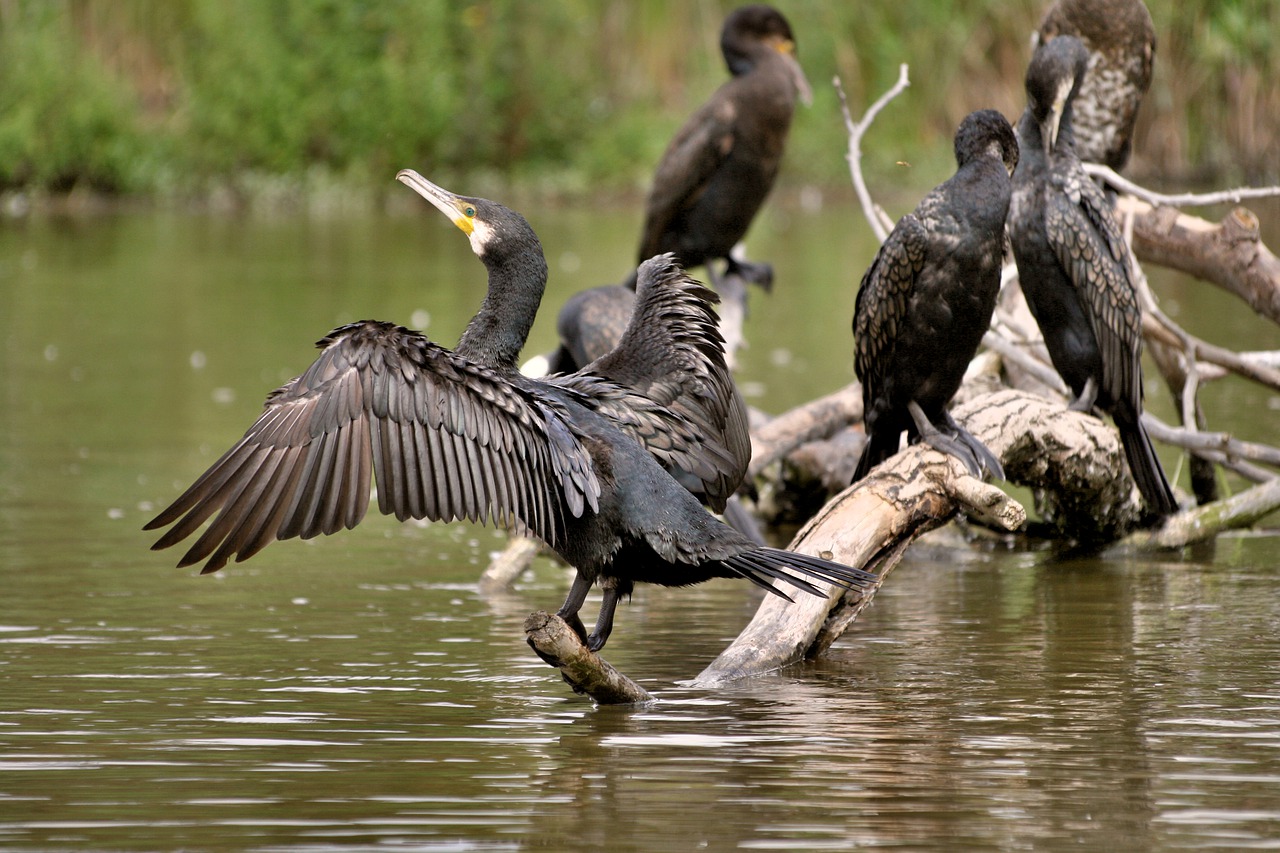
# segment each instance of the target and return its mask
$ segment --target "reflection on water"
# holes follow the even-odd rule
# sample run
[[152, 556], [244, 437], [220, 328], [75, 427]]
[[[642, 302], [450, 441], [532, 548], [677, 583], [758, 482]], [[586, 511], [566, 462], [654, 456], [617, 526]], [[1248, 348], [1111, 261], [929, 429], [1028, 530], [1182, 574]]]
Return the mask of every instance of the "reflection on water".
[[[1280, 847], [1280, 537], [1241, 534], [1186, 553], [1066, 561], [1041, 552], [955, 555], [920, 547], [895, 573], [875, 604], [823, 661], [710, 692], [683, 687], [751, 617], [757, 593], [726, 581], [686, 590], [642, 589], [620, 615], [609, 658], [660, 697], [648, 708], [596, 708], [573, 694], [524, 646], [521, 625], [530, 609], [557, 607], [568, 585], [565, 571], [543, 560], [508, 594], [486, 600], [475, 591], [481, 565], [503, 540], [489, 530], [369, 520], [353, 534], [274, 546], [248, 563], [202, 579], [172, 568], [172, 554], [151, 554], [140, 525], [246, 427], [264, 393], [310, 360], [308, 344], [336, 324], [366, 316], [413, 321], [451, 342], [478, 298], [479, 265], [447, 223], [410, 218], [328, 223], [135, 215], [89, 221], [8, 223], [0, 234], [0, 282], [10, 323], [0, 358], [0, 469], [0, 846], [9, 849], [321, 849], [386, 846], [449, 850], [860, 849], [1240, 849]], [[839, 265], [864, 263], [870, 247], [844, 243], [841, 218], [792, 215], [759, 240], [784, 281], [805, 283], [754, 316], [744, 371], [774, 409], [847, 382], [853, 278]], [[628, 257], [634, 223], [622, 212], [539, 226], [563, 292], [599, 282], [606, 261], [564, 253]], [[1241, 433], [1271, 431], [1258, 391], [1234, 385], [1225, 392], [1260, 412]], [[1184, 315], [1205, 316], [1191, 287], [1176, 293]], [[533, 349], [549, 346], [551, 317], [542, 317]], [[1250, 338], [1250, 326], [1216, 340]]]

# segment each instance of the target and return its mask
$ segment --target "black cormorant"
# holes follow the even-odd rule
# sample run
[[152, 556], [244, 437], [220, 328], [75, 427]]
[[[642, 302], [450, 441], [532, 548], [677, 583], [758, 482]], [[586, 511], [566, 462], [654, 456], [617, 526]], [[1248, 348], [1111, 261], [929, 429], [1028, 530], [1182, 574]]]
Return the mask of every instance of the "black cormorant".
[[773, 184], [780, 165], [797, 97], [807, 100], [812, 96], [796, 57], [795, 40], [786, 18], [768, 5], [749, 5], [734, 10], [724, 21], [720, 47], [732, 76], [691, 116], [672, 139], [656, 170], [646, 208], [646, 217], [638, 254], [639, 262], [662, 252], [673, 252], [684, 267], [692, 268], [720, 258], [745, 279], [764, 285], [771, 283], [772, 269], [766, 264], [748, 264], [730, 257], [730, 251], [742, 239]]
[[989, 325], [1000, 286], [1005, 221], [1011, 192], [1010, 174], [1018, 160], [1018, 146], [1008, 121], [995, 110], [982, 110], [965, 117], [954, 138], [957, 173], [926, 195], [914, 211], [899, 220], [862, 278], [854, 315], [855, 370], [863, 385], [864, 419], [868, 439], [852, 481], [856, 482], [898, 451], [902, 431], [962, 460], [976, 477], [983, 468], [998, 477], [1004, 477], [998, 460], [984, 445], [956, 423], [946, 409]]
[[1177, 511], [1177, 504], [1141, 420], [1143, 406], [1141, 312], [1131, 275], [1130, 254], [1101, 189], [1087, 177], [1073, 148], [1073, 100], [1088, 61], [1088, 49], [1075, 37], [1061, 35], [1036, 49], [1026, 74], [1027, 107], [1017, 127], [1021, 153], [1009, 215], [1009, 230], [1021, 286], [1043, 335], [1052, 363], [1076, 396], [1071, 408], [1089, 412], [1095, 405], [1114, 417], [1130, 469], [1149, 509], [1162, 517]]
[[1082, 160], [1104, 164], [1118, 171], [1126, 165], [1130, 155], [1133, 133], [1140, 104], [1151, 83], [1156, 38], [1152, 19], [1142, 0], [1058, 0], [1045, 13], [1033, 42], [1033, 47], [1061, 35], [1071, 35], [1080, 39], [1089, 51], [1088, 65], [1074, 102], [1074, 128], [1076, 153]]
[[[616, 350], [589, 370], [542, 382], [520, 376], [516, 364], [545, 287], [547, 268], [539, 240], [522, 216], [492, 201], [453, 195], [406, 169], [397, 176], [463, 229], [488, 272], [488, 293], [453, 352], [390, 322], [361, 321], [338, 328], [318, 343], [323, 352], [306, 371], [268, 396], [265, 410], [241, 439], [146, 528], [173, 525], [152, 547], [167, 548], [192, 534], [216, 511], [217, 516], [181, 559], [179, 566], [204, 561], [203, 574], [248, 558], [275, 539], [330, 534], [359, 523], [368, 508], [371, 480], [376, 480], [379, 509], [398, 518], [488, 521], [521, 527], [537, 535], [578, 571], [560, 614], [596, 650], [609, 636], [617, 602], [639, 581], [680, 587], [716, 577], [744, 577], [780, 595], [771, 578], [820, 595], [809, 579], [861, 586], [872, 575], [817, 558], [757, 546], [711, 515], [668, 471], [700, 481], [710, 500], [723, 501], [742, 477], [733, 452], [720, 444], [715, 426], [735, 406], [715, 328], [714, 294], [686, 276], [670, 256], [655, 257], [639, 269], [636, 317]], [[588, 636], [577, 612], [596, 581], [605, 591], [596, 627]]]
[[[637, 262], [671, 251], [686, 270], [706, 264], [710, 280], [719, 288], [730, 274], [765, 287], [772, 283], [772, 269], [767, 263], [752, 263], [731, 257], [730, 251], [743, 238], [777, 177], [797, 97], [807, 102], [812, 95], [796, 57], [795, 41], [788, 21], [775, 9], [766, 5], [748, 5], [729, 13], [721, 31], [721, 52], [732, 76], [681, 127], [669, 144], [655, 172], [647, 205]], [[563, 306], [557, 320], [562, 344], [549, 358], [549, 372], [572, 372], [611, 347], [626, 324], [634, 283], [634, 271], [624, 284], [602, 286], [579, 293]], [[708, 264], [723, 258], [727, 265], [723, 278]]]

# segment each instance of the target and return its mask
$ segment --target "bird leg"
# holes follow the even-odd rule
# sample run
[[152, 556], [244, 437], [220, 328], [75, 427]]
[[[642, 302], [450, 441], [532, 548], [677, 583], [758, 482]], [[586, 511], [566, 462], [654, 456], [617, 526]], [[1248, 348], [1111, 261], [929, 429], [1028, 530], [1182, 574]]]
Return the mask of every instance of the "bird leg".
[[575, 576], [569, 592], [564, 603], [556, 615], [563, 619], [574, 632], [587, 644], [588, 638], [585, 626], [578, 613], [584, 604], [593, 582], [585, 576], [582, 572], [578, 571]]
[[611, 576], [601, 578], [600, 584], [603, 596], [596, 624], [590, 636], [586, 638], [586, 645], [592, 652], [598, 652], [605, 644], [613, 628], [613, 621], [617, 605], [622, 596], [629, 596], [633, 588], [633, 583]]
[[1088, 414], [1092, 412], [1097, 399], [1097, 384], [1094, 377], [1090, 376], [1087, 380], [1079, 395], [1068, 406], [1069, 410]]
[[[727, 365], [732, 371], [736, 366], [736, 351], [744, 345], [743, 327], [747, 311], [746, 279], [727, 271], [723, 277], [713, 279], [713, 284], [720, 297], [720, 302], [717, 308], [719, 319], [718, 329], [723, 340], [723, 348]], [[710, 274], [712, 267], [708, 264], [707, 269]]]
[[[771, 292], [773, 281], [773, 269], [771, 265], [765, 262], [752, 262], [739, 258], [729, 257], [725, 259], [727, 263], [724, 275], [729, 276], [735, 275], [747, 282], [759, 286], [766, 292]], [[719, 282], [715, 280], [717, 290]], [[712, 278], [716, 278], [713, 273]]]
[[984, 470], [999, 479], [1004, 479], [1004, 472], [999, 461], [984, 444], [957, 423], [946, 410], [942, 414], [943, 424], [941, 429], [931, 422], [913, 399], [906, 404], [921, 440], [934, 449], [959, 459], [973, 477], [982, 478]]

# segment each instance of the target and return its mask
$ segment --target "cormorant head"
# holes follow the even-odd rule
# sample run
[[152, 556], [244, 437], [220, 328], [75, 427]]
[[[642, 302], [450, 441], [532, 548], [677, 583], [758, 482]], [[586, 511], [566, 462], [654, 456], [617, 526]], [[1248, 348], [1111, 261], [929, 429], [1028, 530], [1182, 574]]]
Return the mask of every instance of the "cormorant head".
[[522, 215], [500, 204], [486, 199], [461, 196], [450, 192], [429, 181], [414, 170], [404, 168], [395, 178], [419, 194], [445, 215], [468, 236], [474, 253], [484, 261], [504, 252], [510, 252], [518, 245], [532, 244], [541, 253], [540, 245], [534, 232]]
[[1011, 176], [1018, 162], [1019, 152], [1017, 140], [1012, 127], [1002, 114], [995, 110], [987, 109], [971, 113], [963, 120], [955, 136], [954, 151], [958, 167], [979, 156], [992, 156], [1002, 162]]
[[1077, 37], [1063, 35], [1044, 43], [1035, 50], [1027, 71], [1026, 86], [1029, 107], [1035, 120], [1039, 126], [1046, 156], [1052, 153], [1058, 144], [1062, 120], [1072, 98], [1077, 90], [1087, 65], [1089, 56], [1088, 50]]
[[762, 50], [779, 53], [785, 60], [796, 92], [806, 105], [812, 102], [811, 89], [798, 62], [795, 39], [788, 21], [780, 12], [768, 5], [754, 4], [735, 9], [725, 20], [721, 34], [721, 51], [732, 76], [740, 76], [749, 72], [755, 67]]

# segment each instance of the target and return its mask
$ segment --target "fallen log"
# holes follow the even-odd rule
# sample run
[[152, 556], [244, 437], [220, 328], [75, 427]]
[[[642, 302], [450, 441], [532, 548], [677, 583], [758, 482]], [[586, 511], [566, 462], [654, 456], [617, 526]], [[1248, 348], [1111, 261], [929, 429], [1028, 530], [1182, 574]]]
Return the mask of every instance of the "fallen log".
[[1129, 536], [1122, 544], [1142, 548], [1176, 548], [1211, 539], [1226, 531], [1250, 526], [1280, 508], [1280, 478], [1273, 478], [1229, 497], [1179, 514], [1171, 518], [1160, 528], [1148, 531], [1139, 531]]
[[[692, 682], [705, 687], [770, 672], [825, 651], [872, 600], [877, 589], [913, 540], [963, 513], [998, 529], [1016, 531], [1026, 522], [1025, 510], [1001, 490], [969, 476], [958, 460], [916, 444], [874, 469], [866, 479], [837, 496], [796, 536], [789, 548], [878, 572], [878, 582], [860, 591], [830, 591], [826, 599], [799, 600], [793, 604], [766, 598], [745, 630]], [[1073, 532], [1074, 537], [1113, 543], [1142, 520], [1142, 508], [1114, 429], [1096, 418], [1066, 409], [1063, 405], [1023, 392], [1007, 390], [979, 396], [953, 410], [953, 416], [998, 456], [1010, 481], [1032, 486], [1046, 520]]]

